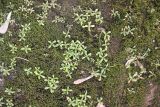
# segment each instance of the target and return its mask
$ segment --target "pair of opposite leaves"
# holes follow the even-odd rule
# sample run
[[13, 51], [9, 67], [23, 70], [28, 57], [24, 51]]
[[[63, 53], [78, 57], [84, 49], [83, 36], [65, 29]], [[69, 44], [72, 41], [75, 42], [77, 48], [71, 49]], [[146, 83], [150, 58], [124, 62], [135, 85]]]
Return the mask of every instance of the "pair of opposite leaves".
[[10, 12], [7, 17], [6, 21], [0, 26], [0, 34], [5, 34], [7, 31], [11, 17], [11, 13], [13, 12]]

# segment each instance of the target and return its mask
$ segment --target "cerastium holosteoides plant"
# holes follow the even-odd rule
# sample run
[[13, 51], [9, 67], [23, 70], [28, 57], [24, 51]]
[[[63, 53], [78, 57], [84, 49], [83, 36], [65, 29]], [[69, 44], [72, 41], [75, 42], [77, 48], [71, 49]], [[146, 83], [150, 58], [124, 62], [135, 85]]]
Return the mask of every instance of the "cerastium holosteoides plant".
[[7, 97], [2, 97], [1, 95], [0, 100], [0, 107], [14, 107], [14, 103], [12, 98], [9, 98], [14, 95], [16, 91], [13, 90], [12, 87], [10, 88], [5, 88], [4, 93], [5, 93]]
[[14, 57], [12, 60], [11, 58], [11, 62], [9, 66], [6, 66], [5, 63], [1, 63], [0, 68], [0, 72], [5, 76], [9, 76], [12, 71], [13, 71], [15, 66], [16, 66], [16, 62]]
[[[55, 9], [55, 8], [59, 10], [61, 9], [61, 7], [57, 2], [57, 0], [46, 0], [44, 4], [43, 2], [43, 4], [39, 6], [42, 10], [43, 11], [39, 14], [37, 14], [37, 21], [39, 25], [44, 26], [45, 22], [47, 19], [49, 10], [51, 9]], [[55, 20], [52, 21], [55, 22], [63, 22], [64, 20], [62, 18], [58, 17], [57, 16]]]
[[35, 76], [40, 80], [42, 80], [48, 84], [43, 88], [46, 90], [48, 90], [52, 93], [54, 93], [57, 88], [58, 88], [59, 84], [59, 79], [53, 75], [51, 77], [47, 77], [44, 75], [44, 71], [39, 68], [41, 67], [35, 67], [35, 68], [33, 71], [31, 67], [27, 68], [25, 68], [24, 71], [26, 72], [27, 76]]
[[19, 41], [26, 41], [26, 34], [31, 30], [30, 25], [30, 23], [22, 25], [21, 24], [22, 29], [20, 29], [18, 36], [19, 37]]
[[34, 74], [38, 79], [42, 79], [40, 78], [44, 79], [46, 77], [43, 75], [44, 71], [39, 68], [41, 67], [35, 67]]
[[52, 92], [53, 94], [58, 87], [59, 80], [58, 79], [58, 78], [53, 75], [51, 76], [53, 77], [48, 77], [43, 80], [46, 82], [47, 82], [47, 86], [45, 88], [46, 90], [50, 90], [51, 94]]
[[63, 55], [64, 57], [64, 59], [61, 65], [60, 71], [61, 69], [64, 73], [68, 74], [66, 76], [71, 78], [73, 76], [71, 76], [74, 70], [76, 70], [79, 62], [84, 59], [87, 59], [88, 61], [93, 59], [90, 58], [91, 54], [92, 53], [88, 53], [86, 49], [88, 47], [84, 46], [84, 43], [79, 41], [79, 40], [76, 41], [72, 40], [72, 41], [67, 43], [63, 41], [57, 40], [58, 41], [54, 40], [56, 41], [49, 41], [50, 45], [49, 44], [48, 48], [55, 47], [60, 47], [60, 49], [64, 49], [65, 50]]
[[70, 87], [68, 85], [67, 87], [62, 89], [62, 94], [67, 95], [74, 90], [70, 89]]
[[106, 32], [105, 30], [102, 30], [100, 36], [101, 41], [100, 45], [101, 45], [98, 52], [96, 54], [97, 58], [95, 60], [95, 64], [96, 66], [93, 70], [92, 68], [92, 73], [90, 74], [94, 75], [94, 76], [99, 78], [100, 81], [102, 78], [102, 77], [106, 77], [106, 72], [109, 70], [110, 66], [109, 68], [108, 53], [108, 49], [110, 41], [110, 36], [111, 32], [110, 31]]
[[101, 24], [103, 21], [103, 17], [101, 16], [101, 12], [97, 9], [94, 10], [90, 8], [88, 9], [83, 9], [80, 7], [76, 8], [74, 8], [74, 17], [76, 22], [81, 25], [82, 28], [87, 28], [90, 33], [92, 29], [93, 28], [97, 25]]
[[67, 101], [69, 102], [68, 106], [73, 107], [88, 107], [89, 99], [91, 99], [91, 97], [92, 96], [88, 95], [87, 90], [84, 94], [80, 94], [79, 97], [67, 97]]
[[33, 13], [35, 10], [33, 8], [34, 2], [31, 0], [24, 0], [23, 4], [18, 8], [18, 12], [19, 10], [25, 17], [29, 17], [29, 15]]
[[11, 62], [9, 64], [5, 64], [3, 61], [0, 65], [0, 73], [4, 74], [2, 75], [5, 76], [9, 76], [11, 72], [15, 70], [16, 65], [17, 61], [17, 59], [23, 60], [28, 62], [29, 60], [26, 59], [21, 57], [13, 57], [15, 58], [11, 58]]
[[140, 69], [140, 70], [138, 73], [137, 71], [133, 73], [129, 72], [129, 78], [128, 83], [133, 82], [135, 82], [141, 79], [144, 79], [143, 75], [144, 77], [144, 74], [148, 73], [147, 72], [152, 75], [154, 74], [150, 71], [147, 71], [147, 70], [144, 66], [140, 61], [141, 60], [145, 60], [145, 59], [148, 55], [151, 50], [148, 48], [146, 52], [144, 54], [140, 54], [140, 52], [137, 56], [136, 51], [137, 51], [135, 46], [132, 48], [128, 48], [127, 51], [128, 51], [130, 55], [128, 56], [127, 61], [125, 65], [125, 67], [129, 69], [130, 67], [131, 69], [131, 64], [135, 64], [134, 65], [139, 67]]
[[111, 31], [107, 32], [104, 30], [102, 30], [100, 36], [101, 45], [98, 52], [96, 54], [96, 59], [93, 59], [90, 52], [89, 54], [87, 51], [87, 47], [83, 45], [85, 43], [78, 41], [80, 40], [68, 42], [58, 40], [50, 41], [49, 42], [50, 46], [49, 44], [48, 48], [55, 47], [59, 47], [59, 48], [64, 50], [64, 55], [63, 53], [64, 59], [62, 63], [60, 69], [65, 73], [68, 75], [65, 75], [71, 78], [73, 76], [71, 76], [74, 70], [76, 70], [78, 66], [78, 63], [83, 60], [86, 59], [88, 62], [93, 63], [96, 65], [92, 70], [91, 72], [90, 70], [91, 75], [89, 77], [81, 79], [75, 81], [74, 84], [79, 84], [93, 77], [94, 76], [98, 78], [100, 80], [103, 78], [101, 77], [106, 77], [106, 73], [109, 68], [108, 55], [108, 47], [110, 39], [110, 35]]

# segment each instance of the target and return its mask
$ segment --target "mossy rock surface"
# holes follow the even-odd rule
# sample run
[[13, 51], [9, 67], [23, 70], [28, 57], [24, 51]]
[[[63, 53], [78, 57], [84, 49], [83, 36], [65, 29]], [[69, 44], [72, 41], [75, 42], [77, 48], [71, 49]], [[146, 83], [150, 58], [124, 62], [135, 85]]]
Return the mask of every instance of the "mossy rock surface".
[[[160, 2], [157, 0], [113, 0], [115, 1], [110, 0], [105, 2], [103, 0], [97, 1], [97, 4], [92, 4], [91, 0], [78, 0], [74, 1], [70, 0], [60, 0], [59, 3], [65, 7], [60, 11], [54, 9], [50, 11], [53, 16], [56, 14], [61, 16], [66, 17], [66, 23], [54, 24], [56, 23], [51, 23], [52, 16], [45, 22], [45, 26], [39, 26], [35, 15], [31, 15], [27, 18], [23, 16], [23, 14], [19, 12], [13, 15], [19, 25], [15, 26], [10, 26], [9, 29], [13, 32], [13, 36], [10, 38], [8, 31], [5, 35], [0, 35], [0, 38], [4, 38], [4, 42], [0, 42], [0, 63], [4, 62], [7, 67], [10, 63], [10, 59], [14, 57], [22, 57], [28, 59], [28, 61], [17, 59], [16, 65], [16, 69], [12, 71], [11, 76], [4, 77], [4, 85], [0, 91], [0, 96], [13, 99], [14, 107], [27, 107], [32, 104], [36, 107], [67, 107], [68, 103], [65, 95], [62, 95], [62, 89], [69, 85], [73, 90], [70, 96], [77, 96], [87, 90], [89, 95], [91, 95], [91, 101], [95, 107], [97, 103], [97, 98], [103, 97], [103, 101], [106, 107], [148, 107], [146, 101], [146, 97], [151, 96], [148, 93], [156, 86], [151, 103], [149, 103], [151, 107], [160, 107], [160, 101], [159, 96], [160, 90], [160, 70], [159, 66], [154, 66], [160, 58], [160, 19], [159, 20], [160, 13]], [[112, 32], [109, 50], [109, 64], [111, 65], [110, 69], [106, 74], [106, 78], [103, 78], [101, 82], [95, 77], [79, 85], [74, 85], [73, 81], [81, 77], [89, 75], [89, 72], [82, 74], [81, 71], [90, 70], [92, 65], [86, 61], [80, 62], [77, 70], [74, 71], [72, 79], [66, 77], [66, 74], [61, 71], [60, 67], [64, 57], [63, 55], [64, 51], [57, 48], [48, 49], [48, 41], [59, 40], [65, 40], [64, 36], [62, 32], [67, 30], [67, 24], [73, 24], [73, 27], [71, 31], [71, 40], [77, 40], [84, 41], [86, 46], [88, 47], [88, 51], [94, 53], [98, 50], [98, 40], [93, 37], [85, 30], [75, 23], [73, 17], [72, 5], [76, 6], [80, 5], [85, 8], [89, 7], [95, 9], [97, 8], [102, 11], [102, 15], [104, 18], [104, 24], [98, 26]], [[125, 49], [136, 46], [137, 53], [144, 53], [148, 48], [151, 50], [148, 56], [142, 62], [147, 70], [152, 72], [156, 75], [149, 78], [147, 75], [145, 79], [140, 80], [137, 82], [128, 84], [128, 72], [133, 72], [141, 70], [137, 67], [129, 69], [124, 68], [128, 54]], [[58, 77], [60, 82], [58, 87], [52, 95], [48, 90], [44, 90], [46, 83], [42, 80], [40, 80], [33, 76], [27, 76], [23, 69], [31, 67], [31, 68], [40, 67], [44, 72], [44, 76], [50, 76], [53, 74]], [[115, 19], [111, 17], [111, 11], [113, 8], [121, 13], [121, 18], [125, 16], [126, 12], [130, 12], [135, 18], [130, 26], [136, 28], [134, 35], [130, 35], [126, 37], [120, 34], [122, 28], [129, 24], [122, 19]], [[5, 13], [5, 14], [16, 9], [23, 4], [23, 0], [0, 0], [0, 12]], [[31, 23], [31, 30], [27, 34], [26, 41], [22, 42], [18, 41], [18, 35], [20, 24]], [[16, 54], [12, 54], [8, 45], [9, 42], [17, 45], [18, 49], [28, 44], [33, 50], [27, 54], [20, 50], [17, 51]], [[4, 87], [12, 87], [14, 90], [21, 89], [21, 92], [16, 92], [13, 96], [9, 96], [4, 93]], [[129, 93], [127, 88], [134, 88], [135, 93]], [[10, 2], [14, 5], [14, 9], [8, 7]], [[36, 4], [45, 2], [43, 0], [37, 1], [35, 0]], [[153, 82], [153, 88], [149, 86]], [[155, 24], [158, 19], [159, 23]], [[4, 19], [1, 17], [0, 21]]]

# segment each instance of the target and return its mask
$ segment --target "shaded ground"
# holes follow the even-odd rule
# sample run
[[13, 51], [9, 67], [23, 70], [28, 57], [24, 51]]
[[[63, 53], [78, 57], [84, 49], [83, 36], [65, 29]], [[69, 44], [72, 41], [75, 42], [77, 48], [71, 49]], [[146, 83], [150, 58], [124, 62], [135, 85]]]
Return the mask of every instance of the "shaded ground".
[[[22, 56], [31, 62], [27, 62], [19, 60], [17, 62], [17, 68], [10, 77], [5, 77], [5, 82], [3, 80], [4, 77], [0, 77], [0, 87], [4, 86], [7, 87], [13, 86], [13, 89], [20, 89], [23, 91], [18, 92], [13, 96], [13, 100], [15, 104], [15, 107], [28, 107], [29, 104], [32, 104], [38, 107], [66, 107], [67, 104], [66, 97], [62, 95], [61, 89], [69, 85], [74, 90], [72, 95], [75, 96], [87, 89], [92, 98], [93, 104], [96, 105], [97, 96], [98, 97], [102, 96], [105, 104], [109, 107], [158, 107], [160, 103], [159, 101], [160, 97], [159, 93], [160, 93], [159, 69], [155, 69], [155, 66], [151, 65], [151, 63], [156, 63], [156, 61], [159, 57], [160, 52], [159, 49], [155, 49], [155, 47], [159, 47], [160, 35], [159, 37], [160, 31], [160, 24], [153, 26], [154, 21], [159, 18], [160, 14], [159, 2], [155, 0], [151, 1], [145, 0], [144, 1], [136, 0], [131, 4], [125, 0], [119, 0], [103, 2], [98, 1], [98, 5], [91, 4], [91, 0], [85, 1], [87, 0], [59, 0], [62, 7], [61, 11], [56, 10], [49, 11], [48, 21], [44, 27], [41, 27], [33, 23], [32, 30], [28, 35], [26, 44], [29, 44], [32, 48], [32, 52], [28, 54], [25, 54], [21, 52], [18, 53], [19, 56]], [[56, 40], [58, 39], [63, 40], [64, 38], [61, 31], [66, 30], [66, 24], [74, 24], [75, 27], [73, 28], [71, 33], [74, 37], [71, 39], [76, 39], [85, 41], [88, 47], [92, 47], [94, 53], [95, 49], [96, 51], [97, 41], [93, 38], [88, 36], [88, 33], [73, 22], [73, 17], [71, 17], [73, 14], [72, 6], [76, 6], [80, 5], [83, 7], [88, 7], [97, 8], [102, 11], [105, 23], [98, 27], [107, 29], [112, 31], [112, 37], [110, 43], [109, 52], [110, 64], [112, 65], [111, 69], [107, 73], [107, 77], [100, 82], [95, 78], [93, 78], [85, 83], [78, 86], [73, 85], [73, 81], [81, 76], [79, 72], [76, 72], [73, 79], [66, 78], [64, 74], [59, 70], [61, 61], [63, 60], [62, 53], [60, 50], [56, 49], [51, 50], [47, 48], [47, 40]], [[127, 55], [126, 48], [136, 46], [139, 54], [148, 48], [152, 50], [149, 56], [144, 62], [148, 62], [146, 66], [147, 70], [153, 71], [158, 76], [154, 78], [151, 78], [156, 83], [150, 83], [149, 85], [150, 78], [146, 78], [145, 80], [139, 81], [137, 83], [129, 84], [127, 83], [129, 70], [125, 68], [124, 64], [125, 64]], [[60, 86], [54, 94], [50, 94], [48, 91], [43, 89], [45, 85], [42, 81], [35, 78], [26, 76], [21, 68], [30, 67], [40, 66], [45, 71], [45, 75], [49, 75], [54, 74], [60, 78]], [[114, 8], [119, 11], [123, 17], [125, 13], [131, 11], [131, 13], [135, 15], [138, 19], [133, 20], [134, 24], [138, 29], [138, 30], [134, 36], [124, 38], [120, 34], [121, 28], [127, 25], [120, 20], [111, 18], [111, 10]], [[0, 45], [0, 61], [3, 61], [9, 64], [9, 58], [15, 56], [10, 54], [9, 49], [7, 43], [5, 43]], [[51, 24], [50, 20], [51, 21], [55, 15], [58, 15], [66, 17], [66, 23], [62, 24]], [[0, 6], [2, 12], [9, 11], [4, 9], [9, 3], [10, 1], [19, 6], [22, 2], [11, 0], [0, 0]], [[89, 63], [81, 63], [77, 71], [80, 70], [91, 70]], [[4, 37], [7, 42], [11, 41], [15, 43], [17, 38], [16, 33], [12, 38], [6, 35]], [[135, 88], [136, 93], [129, 93], [126, 88]], [[28, 22], [35, 23], [34, 17], [30, 17], [29, 21], [28, 19], [23, 22]], [[148, 12], [153, 8], [157, 11], [152, 14]], [[20, 46], [24, 43], [17, 42], [16, 44]], [[136, 71], [140, 69], [134, 68], [130, 71]], [[12, 30], [16, 32], [16, 26]], [[5, 94], [1, 91], [0, 96]], [[43, 55], [48, 53], [48, 56]], [[82, 76], [88, 75], [87, 73]], [[43, 2], [43, 0], [37, 2]], [[152, 41], [155, 40], [154, 44]]]

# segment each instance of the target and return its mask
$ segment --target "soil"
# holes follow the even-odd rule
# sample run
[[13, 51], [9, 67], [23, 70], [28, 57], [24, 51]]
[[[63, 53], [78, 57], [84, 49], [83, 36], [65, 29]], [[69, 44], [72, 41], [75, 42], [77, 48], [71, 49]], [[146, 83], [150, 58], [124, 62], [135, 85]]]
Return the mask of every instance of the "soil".
[[160, 103], [160, 98], [159, 100], [160, 97], [159, 92], [160, 86], [154, 83], [155, 82], [150, 82], [149, 86], [148, 87], [148, 92], [145, 97], [144, 103], [144, 107], [156, 107], [155, 105], [155, 101], [156, 99], [158, 106]]
[[[66, 96], [60, 94], [62, 93], [61, 89], [69, 86], [73, 89], [73, 93], [71, 95], [75, 96], [87, 90], [92, 97], [93, 105], [97, 105], [97, 98], [103, 96], [103, 103], [108, 107], [160, 107], [160, 90], [159, 79], [152, 79], [156, 81], [148, 84], [146, 81], [150, 78], [146, 77], [146, 80], [139, 81], [136, 83], [131, 84], [127, 84], [128, 77], [128, 73], [131, 72], [132, 73], [139, 72], [137, 68], [126, 69], [124, 65], [126, 60], [127, 56], [125, 49], [131, 47], [136, 46], [138, 53], [144, 53], [145, 48], [150, 48], [152, 50], [148, 57], [141, 63], [148, 62], [145, 66], [151, 71], [156, 68], [151, 66], [150, 67], [151, 63], [156, 63], [157, 59], [159, 59], [160, 51], [154, 49], [159, 46], [159, 40], [160, 42], [159, 33], [160, 35], [159, 29], [153, 26], [154, 21], [159, 18], [159, 7], [160, 3], [156, 0], [152, 0], [153, 4], [147, 0], [139, 1], [134, 1], [133, 4], [126, 0], [106, 0], [106, 2], [102, 2], [97, 0], [97, 5], [92, 4], [90, 0], [58, 0], [58, 2], [62, 7], [61, 12], [57, 9], [53, 9], [49, 11], [48, 16], [48, 20], [45, 27], [41, 27], [36, 24], [34, 19], [27, 20], [17, 23], [22, 24], [27, 22], [35, 24], [32, 28], [32, 31], [27, 34], [27, 42], [21, 43], [16, 39], [18, 38], [16, 34], [19, 30], [19, 25], [11, 25], [9, 29], [15, 33], [13, 37], [9, 37], [7, 33], [4, 37], [6, 43], [0, 45], [0, 61], [3, 61], [8, 64], [10, 59], [16, 55], [11, 54], [9, 50], [8, 43], [13, 43], [18, 44], [17, 46], [29, 45], [32, 49], [32, 52], [26, 55], [19, 50], [18, 55], [29, 59], [29, 62], [25, 63], [18, 63], [17, 67], [20, 72], [11, 72], [11, 74], [6, 81], [0, 73], [0, 96], [9, 97], [3, 93], [4, 86], [4, 82], [7, 87], [11, 86], [15, 89], [22, 89], [22, 92], [17, 92], [13, 95], [13, 99], [15, 103], [15, 107], [23, 107], [25, 103], [26, 105], [31, 103], [38, 107], [65, 107], [68, 103], [66, 100]], [[63, 50], [57, 49], [47, 49], [48, 44], [47, 42], [51, 40], [63, 40], [65, 36], [61, 34], [66, 28], [67, 24], [74, 24], [71, 34], [74, 37], [70, 39], [77, 39], [85, 42], [88, 47], [93, 47], [89, 50], [94, 53], [98, 50], [98, 40], [95, 36], [94, 41], [92, 35], [88, 36], [87, 30], [82, 29], [74, 22], [73, 15], [73, 6], [83, 5], [81, 6], [84, 8], [90, 7], [94, 9], [97, 8], [101, 11], [104, 18], [104, 24], [95, 27], [103, 28], [107, 31], [111, 31], [112, 33], [109, 48], [109, 64], [111, 64], [110, 68], [107, 72], [105, 78], [100, 81], [95, 77], [89, 80], [78, 86], [73, 85], [73, 81], [80, 78], [87, 77], [92, 69], [92, 64], [89, 64], [85, 61], [78, 66], [78, 70], [75, 71], [71, 79], [67, 78], [63, 72], [61, 72], [59, 68], [63, 58]], [[60, 80], [60, 84], [58, 88], [54, 94], [49, 93], [49, 91], [43, 89], [46, 85], [45, 82], [34, 77], [25, 75], [23, 69], [30, 67], [36, 67], [39, 66], [44, 70], [45, 75], [49, 76], [53, 74], [57, 76]], [[131, 24], [131, 27], [134, 26], [138, 29], [142, 22], [143, 22], [144, 31], [137, 31], [134, 36], [124, 37], [120, 34], [122, 28], [125, 26], [130, 24], [126, 23], [123, 19], [115, 19], [111, 18], [111, 11], [114, 7], [121, 15], [123, 18], [128, 11], [135, 15], [137, 19], [133, 21], [133, 25]], [[66, 22], [62, 24], [58, 25], [51, 23], [51, 22], [57, 14], [58, 15], [66, 18]], [[4, 7], [11, 2], [21, 5], [22, 3], [17, 0], [0, 0], [0, 8]], [[128, 94], [126, 90], [130, 86], [134, 87], [137, 92], [134, 94]], [[152, 7], [158, 11], [154, 14], [149, 13]], [[36, 5], [43, 3], [46, 0], [36, 0]], [[142, 18], [144, 9], [147, 12], [145, 20]], [[9, 10], [2, 9], [4, 13]], [[99, 31], [94, 30], [93, 35]], [[44, 58], [44, 53], [49, 55]], [[157, 74], [159, 74], [159, 69], [157, 69]], [[21, 16], [12, 16], [16, 18]], [[122, 39], [126, 39], [123, 42]], [[131, 5], [129, 8], [128, 5]]]
[[110, 41], [109, 52], [109, 56], [113, 58], [118, 52], [120, 50], [121, 46], [121, 40], [122, 42], [121, 38], [116, 37], [112, 37]]

